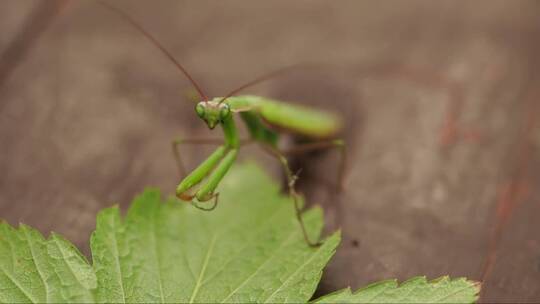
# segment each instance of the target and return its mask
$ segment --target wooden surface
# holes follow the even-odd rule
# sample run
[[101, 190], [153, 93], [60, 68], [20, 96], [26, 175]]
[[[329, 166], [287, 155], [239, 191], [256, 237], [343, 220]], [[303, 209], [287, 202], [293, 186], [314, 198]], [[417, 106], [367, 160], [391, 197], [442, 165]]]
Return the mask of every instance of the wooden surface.
[[[322, 281], [321, 292], [396, 277], [401, 280], [421, 273], [433, 278], [446, 274], [483, 280], [483, 302], [540, 302], [540, 127], [538, 123], [540, 91], [540, 3], [535, 1], [434, 1], [370, 2], [352, 1], [193, 2], [173, 1], [119, 1], [115, 4], [130, 12], [180, 60], [212, 95], [221, 95], [236, 86], [270, 70], [301, 62], [319, 62], [323, 67], [293, 73], [253, 88], [249, 92], [336, 110], [345, 117], [347, 127], [343, 135], [349, 146], [346, 192], [336, 198], [319, 179], [334, 174], [336, 155], [329, 153], [294, 159], [295, 164], [304, 166], [299, 185], [310, 202], [324, 205], [329, 228], [342, 227], [344, 240]], [[169, 149], [170, 139], [180, 136], [212, 136], [185, 101], [191, 87], [159, 52], [117, 16], [89, 1], [48, 1], [53, 8], [36, 1], [5, 0], [0, 2], [0, 167], [0, 217], [13, 224], [24, 222], [46, 233], [54, 229], [88, 253], [88, 241], [97, 211], [116, 202], [125, 207], [134, 195], [150, 184], [172, 192], [178, 179]], [[278, 177], [279, 167], [256, 149], [250, 148], [241, 153], [243, 159], [256, 158]], [[189, 150], [189, 164], [200, 162], [207, 150]]]

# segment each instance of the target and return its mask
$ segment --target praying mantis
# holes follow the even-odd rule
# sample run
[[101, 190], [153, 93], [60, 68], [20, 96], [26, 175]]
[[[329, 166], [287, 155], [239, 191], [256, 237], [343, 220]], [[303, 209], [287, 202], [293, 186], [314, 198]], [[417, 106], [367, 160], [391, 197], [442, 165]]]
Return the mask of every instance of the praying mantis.
[[[296, 174], [291, 171], [286, 155], [297, 154], [330, 148], [337, 148], [340, 152], [340, 164], [338, 168], [338, 187], [342, 188], [345, 165], [345, 146], [344, 141], [336, 137], [343, 125], [342, 120], [335, 114], [268, 98], [249, 95], [235, 96], [241, 91], [295, 67], [284, 68], [257, 78], [233, 90], [222, 97], [208, 98], [196, 81], [188, 72], [157, 39], [148, 32], [129, 15], [118, 8], [102, 1], [97, 2], [120, 16], [133, 26], [167, 57], [191, 83], [201, 99], [195, 106], [196, 115], [203, 120], [211, 130], [220, 125], [223, 131], [224, 138], [223, 142], [210, 139], [195, 138], [191, 139], [177, 139], [172, 142], [172, 150], [182, 178], [176, 189], [176, 196], [181, 200], [191, 202], [196, 208], [207, 211], [213, 210], [218, 204], [219, 193], [216, 189], [237, 158], [239, 150], [246, 144], [257, 143], [268, 153], [279, 161], [287, 178], [288, 192], [294, 203], [295, 213], [305, 240], [308, 245], [314, 247], [320, 245], [320, 241], [310, 241], [302, 217], [302, 207], [300, 201], [300, 195], [295, 189]], [[210, 144], [219, 144], [217, 149], [190, 173], [186, 176], [179, 147], [183, 144]], [[286, 150], [278, 148], [279, 137], [284, 133], [290, 133], [308, 139], [308, 141]], [[235, 122], [236, 113], [246, 125], [250, 137], [248, 140], [241, 140]], [[201, 206], [209, 201], [209, 207]]]

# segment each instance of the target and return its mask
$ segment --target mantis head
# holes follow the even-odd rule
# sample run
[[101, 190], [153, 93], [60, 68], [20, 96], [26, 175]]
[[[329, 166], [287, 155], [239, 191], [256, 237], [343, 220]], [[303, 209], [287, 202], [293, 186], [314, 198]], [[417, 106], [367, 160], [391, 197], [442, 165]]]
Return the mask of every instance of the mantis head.
[[231, 111], [229, 105], [225, 103], [221, 103], [213, 101], [201, 101], [196, 105], [195, 109], [197, 114], [201, 119], [205, 121], [209, 128], [209, 129], [213, 129], [218, 124], [223, 122], [231, 116]]

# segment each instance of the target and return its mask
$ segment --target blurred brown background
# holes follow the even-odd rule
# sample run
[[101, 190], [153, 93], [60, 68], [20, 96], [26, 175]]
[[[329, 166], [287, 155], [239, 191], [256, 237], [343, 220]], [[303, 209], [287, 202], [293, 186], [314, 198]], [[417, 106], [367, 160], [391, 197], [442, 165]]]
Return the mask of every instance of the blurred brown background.
[[[343, 227], [344, 241], [322, 279], [321, 292], [396, 277], [402, 280], [421, 273], [433, 278], [446, 274], [484, 280], [483, 302], [540, 302], [540, 127], [538, 123], [540, 95], [540, 1], [406, 1], [396, 2], [338, 1], [190, 1], [114, 1], [155, 35], [184, 64], [210, 95], [218, 95], [273, 69], [301, 62], [323, 63], [320, 69], [300, 70], [252, 88], [247, 92], [295, 101], [340, 112], [347, 121], [343, 135], [350, 147], [345, 193], [338, 199], [316, 177], [334, 174], [336, 155], [332, 152], [294, 160], [305, 167], [300, 186], [310, 202], [321, 203], [327, 211], [328, 227]], [[0, 11], [0, 217], [14, 224], [22, 221], [43, 231], [58, 231], [88, 253], [88, 241], [97, 211], [118, 201], [125, 208], [134, 195], [150, 184], [172, 192], [178, 180], [169, 144], [177, 136], [221, 136], [208, 131], [185, 98], [192, 88], [167, 60], [135, 30], [116, 15], [89, 1], [57, 1], [1, 0]], [[255, 158], [278, 177], [279, 167], [253, 147], [242, 151], [242, 160]], [[200, 148], [187, 150], [187, 161], [193, 166], [205, 157]]]

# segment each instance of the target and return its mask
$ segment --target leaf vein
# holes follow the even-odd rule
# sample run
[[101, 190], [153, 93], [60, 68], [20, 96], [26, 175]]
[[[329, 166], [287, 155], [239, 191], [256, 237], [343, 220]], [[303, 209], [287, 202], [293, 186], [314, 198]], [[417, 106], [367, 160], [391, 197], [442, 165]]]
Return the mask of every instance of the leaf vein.
[[[385, 288], [381, 289], [379, 292], [374, 294], [375, 295], [370, 298], [370, 299], [366, 301], [366, 303], [370, 303], [371, 302], [385, 292], [388, 288], [386, 285]], [[396, 287], [397, 289], [397, 284]]]
[[209, 247], [205, 256], [205, 259], [201, 268], [201, 269], [197, 282], [190, 299], [189, 303], [193, 303], [194, 300], [200, 288], [205, 271], [213, 251], [214, 246], [218, 235], [214, 235], [210, 243]]
[[258, 273], [263, 267], [265, 265], [275, 256], [284, 245], [299, 231], [296, 230], [292, 230], [292, 231], [289, 235], [280, 245], [273, 253], [268, 259], [258, 266], [254, 273], [247, 278], [224, 299], [221, 303], [223, 303], [227, 300], [234, 294]]
[[155, 223], [157, 215], [155, 213], [158, 212], [159, 205], [156, 207], [154, 207], [154, 215], [153, 213], [151, 224], [151, 230], [150, 236], [152, 244], [152, 249], [155, 259], [156, 266], [157, 268], [157, 272], [159, 287], [161, 301], [159, 302], [164, 303], [165, 303], [165, 301], [163, 291], [163, 283], [161, 271], [161, 264], [159, 256], [159, 247], [157, 243], [156, 230], [156, 225]]
[[268, 302], [277, 292], [281, 290], [284, 285], [302, 269], [316, 257], [317, 257], [322, 253], [324, 253], [321, 246], [321, 249], [320, 247], [316, 253], [315, 253], [305, 262], [286, 280], [264, 301], [264, 303], [268, 303]]
[[33, 264], [35, 265], [37, 271], [41, 281], [44, 287], [46, 296], [46, 302], [50, 302], [49, 299], [49, 295], [48, 286], [45, 281], [42, 271], [36, 262], [36, 257], [32, 243], [30, 240], [30, 237], [26, 228], [22, 229], [25, 235], [26, 240], [29, 246]]
[[[118, 248], [118, 241], [117, 237], [116, 232], [112, 233], [114, 239], [113, 246], [114, 253], [113, 254], [115, 258], [116, 266], [120, 281], [120, 286], [123, 302], [124, 303], [126, 303], [126, 297], [124, 288], [124, 284], [122, 270], [120, 264], [120, 256]], [[116, 218], [113, 219], [114, 223], [112, 224], [116, 225]]]
[[[233, 255], [225, 262], [221, 268], [216, 271], [203, 282], [203, 284], [207, 283], [208, 282], [224, 270], [231, 262], [235, 260], [237, 256], [244, 252], [244, 250], [253, 244], [254, 236], [256, 235], [265, 228], [268, 223], [272, 222], [273, 218], [282, 210], [283, 206], [279, 208], [276, 209], [278, 210], [273, 213], [273, 214], [266, 218], [268, 219], [262, 223], [257, 229], [253, 230], [254, 232], [249, 234], [249, 242], [246, 242], [246, 245], [241, 248], [238, 252]], [[221, 233], [225, 235], [225, 232]]]
[[419, 288], [418, 284], [417, 286], [412, 286], [412, 288], [410, 288], [408, 292], [402, 295], [400, 299], [401, 301], [406, 300], [409, 295], [413, 294], [413, 292], [417, 290]]
[[75, 271], [72, 268], [70, 263], [68, 263], [67, 259], [60, 245], [59, 245], [57, 237], [53, 237], [52, 239], [57, 248], [62, 256], [62, 260], [67, 267], [68, 268], [75, 279], [75, 280], [82, 288], [86, 290], [86, 288], [82, 283], [77, 276]]
[[433, 301], [433, 302], [440, 301], [447, 299], [451, 296], [461, 292], [465, 290], [470, 288], [472, 286], [465, 286], [465, 287], [458, 289], [453, 292], [443, 296]]
[[33, 303], [37, 303], [38, 301], [34, 299], [33, 298], [18, 282], [18, 281], [13, 278], [4, 268], [1, 268], [2, 271], [11, 282], [20, 290], [29, 301]]

